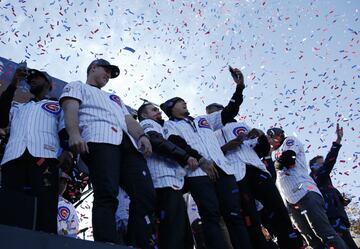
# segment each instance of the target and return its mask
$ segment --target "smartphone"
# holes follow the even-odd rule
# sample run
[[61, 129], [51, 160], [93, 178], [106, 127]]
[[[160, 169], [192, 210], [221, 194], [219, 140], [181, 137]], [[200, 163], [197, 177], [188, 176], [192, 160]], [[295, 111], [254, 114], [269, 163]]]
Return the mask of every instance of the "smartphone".
[[229, 68], [229, 72], [231, 73], [232, 77], [238, 80], [240, 79], [240, 75], [236, 74], [236, 73], [232, 67], [230, 65]]

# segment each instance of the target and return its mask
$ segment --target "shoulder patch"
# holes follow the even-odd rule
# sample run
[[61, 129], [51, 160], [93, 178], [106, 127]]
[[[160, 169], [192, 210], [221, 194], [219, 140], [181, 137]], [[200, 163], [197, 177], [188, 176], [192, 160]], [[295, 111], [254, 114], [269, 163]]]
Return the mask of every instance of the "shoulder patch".
[[147, 129], [154, 128], [154, 126], [153, 125], [149, 123], [144, 123], [146, 124], [141, 125], [144, 130]]
[[68, 85], [66, 85], [63, 89], [62, 93], [67, 93], [71, 91], [72, 89], [72, 85], [71, 87], [68, 83]]
[[248, 129], [247, 128], [243, 126], [238, 126], [240, 127], [236, 127], [233, 129], [233, 133], [235, 136], [239, 136], [240, 134], [247, 133], [248, 131]]
[[70, 214], [70, 210], [69, 208], [65, 206], [62, 206], [58, 208], [58, 215], [61, 221], [62, 220], [67, 221], [69, 218]]
[[286, 146], [288, 146], [289, 147], [294, 145], [295, 143], [296, 142], [292, 139], [288, 139], [286, 142]]
[[58, 103], [54, 102], [49, 102], [45, 103], [41, 105], [42, 109], [43, 109], [48, 112], [52, 114], [58, 115], [61, 111], [60, 105]]
[[201, 128], [206, 128], [211, 129], [211, 128], [206, 118], [200, 118], [198, 121], [198, 127]]
[[112, 94], [109, 96], [110, 100], [111, 100], [115, 102], [120, 106], [122, 106], [121, 102], [120, 97], [114, 94]]

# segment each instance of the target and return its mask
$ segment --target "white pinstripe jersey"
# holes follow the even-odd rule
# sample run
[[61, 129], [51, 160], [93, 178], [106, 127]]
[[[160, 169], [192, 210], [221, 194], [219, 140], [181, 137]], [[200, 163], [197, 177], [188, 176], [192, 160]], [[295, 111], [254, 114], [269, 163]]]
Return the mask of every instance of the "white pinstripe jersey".
[[187, 212], [190, 223], [191, 225], [196, 219], [200, 219], [200, 217], [199, 213], [198, 208], [193, 198], [190, 193], [187, 193], [182, 196], [184, 197], [186, 204]]
[[[160, 155], [153, 152], [150, 158], [146, 158], [148, 167], [150, 171], [152, 178], [155, 189], [156, 188], [170, 187], [176, 190], [182, 189], [184, 182], [184, 176], [186, 175], [186, 171], [175, 161], [171, 159]], [[145, 132], [154, 131], [161, 134], [164, 138], [163, 128], [160, 124], [153, 120], [149, 119], [146, 119], [140, 122], [140, 124], [143, 128]]]
[[117, 223], [119, 223], [121, 221], [127, 221], [129, 217], [129, 211], [130, 199], [126, 192], [120, 187], [119, 188], [119, 192], [117, 198], [118, 202], [118, 206], [116, 211], [115, 214], [115, 218]]
[[[189, 146], [198, 151], [203, 157], [207, 159], [211, 159], [226, 173], [230, 175], [234, 174], [233, 168], [230, 166], [228, 161], [221, 150], [214, 131], [223, 127], [221, 119], [221, 112], [214, 112], [214, 113], [207, 115], [196, 117], [193, 121], [187, 120], [169, 120], [165, 122], [164, 128], [164, 132], [167, 137], [171, 134], [178, 135], [184, 139], [185, 139]], [[188, 171], [188, 177], [203, 176], [207, 174], [201, 169], [199, 168], [194, 171]]]
[[287, 137], [282, 144], [277, 150], [273, 152], [272, 156], [274, 160], [278, 159], [284, 151], [291, 150], [296, 153], [296, 159], [295, 166], [289, 169], [277, 170], [277, 184], [281, 194], [289, 203], [294, 204], [298, 202], [309, 191], [313, 191], [321, 194], [314, 181], [309, 175], [303, 145], [297, 138], [293, 137]]
[[64, 235], [68, 237], [72, 237], [75, 238], [77, 237], [77, 233], [79, 229], [79, 219], [75, 208], [74, 205], [65, 199], [63, 197], [59, 196], [58, 208], [57, 225], [57, 230], [59, 235]]
[[57, 154], [59, 151], [60, 145], [58, 133], [64, 126], [62, 121], [62, 111], [57, 101], [45, 99], [37, 102], [33, 101], [22, 103], [13, 102], [10, 111], [10, 135], [1, 164], [2, 165], [9, 161], [20, 157], [27, 148], [32, 156], [44, 158], [57, 158]]
[[[253, 148], [257, 145], [257, 139], [253, 139], [245, 140], [242, 145], [238, 148], [230, 151], [226, 153], [226, 157], [234, 168], [236, 180], [239, 181], [245, 176], [246, 172], [246, 165], [252, 165], [267, 173], [269, 173], [265, 166], [256, 153]], [[242, 134], [247, 135], [251, 128], [246, 123], [242, 122], [232, 122], [227, 124], [220, 130], [216, 131], [218, 137], [222, 137], [222, 139], [218, 138], [218, 139], [221, 144], [221, 146], [230, 141], [234, 139], [238, 136]]]
[[129, 113], [120, 97], [114, 94], [106, 92], [96, 87], [83, 83], [80, 81], [76, 81], [68, 84], [64, 87], [60, 100], [66, 97], [70, 97], [80, 101], [79, 114], [79, 124], [81, 136], [86, 142], [103, 143], [118, 145], [121, 143], [123, 135], [123, 131], [127, 131], [125, 120], [125, 115], [128, 115]]

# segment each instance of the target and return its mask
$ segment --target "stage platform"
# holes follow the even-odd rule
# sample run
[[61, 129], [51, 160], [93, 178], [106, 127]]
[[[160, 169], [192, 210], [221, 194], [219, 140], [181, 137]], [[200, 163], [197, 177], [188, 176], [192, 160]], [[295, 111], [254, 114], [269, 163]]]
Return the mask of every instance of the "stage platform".
[[0, 249], [129, 249], [129, 247], [108, 244], [77, 239], [67, 238], [67, 237], [48, 234], [46, 233], [33, 231], [15, 227], [0, 225]]

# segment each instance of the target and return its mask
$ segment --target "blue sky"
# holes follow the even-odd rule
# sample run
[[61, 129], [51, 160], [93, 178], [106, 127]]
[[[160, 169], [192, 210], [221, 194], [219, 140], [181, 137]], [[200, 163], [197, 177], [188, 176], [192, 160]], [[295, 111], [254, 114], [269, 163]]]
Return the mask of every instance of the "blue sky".
[[[29, 1], [0, 1], [0, 46], [1, 56], [17, 62], [27, 57], [29, 67], [47, 70], [51, 75], [66, 81], [85, 80], [87, 66], [95, 57], [107, 59], [121, 68], [121, 76], [109, 83], [107, 90], [116, 92], [129, 105], [137, 107], [141, 104], [140, 97], [159, 103], [173, 96], [181, 96], [187, 100], [192, 114], [202, 114], [207, 103], [216, 102], [226, 104], [235, 87], [227, 70], [228, 65], [241, 68], [246, 78], [245, 101], [241, 108], [241, 117], [251, 125], [265, 129], [273, 125], [281, 125], [289, 135], [296, 135], [306, 146], [308, 159], [317, 154], [325, 154], [335, 138], [336, 121], [344, 128], [344, 139], [338, 163], [334, 172], [334, 184], [342, 190], [354, 195], [354, 203], [359, 201], [360, 185], [358, 181], [360, 174], [360, 103], [359, 14], [360, 0], [346, 1], [342, 0], [264, 1], [247, 0], [231, 1], [142, 1], [138, 0], [126, 1]], [[134, 51], [123, 49], [130, 46]]]

